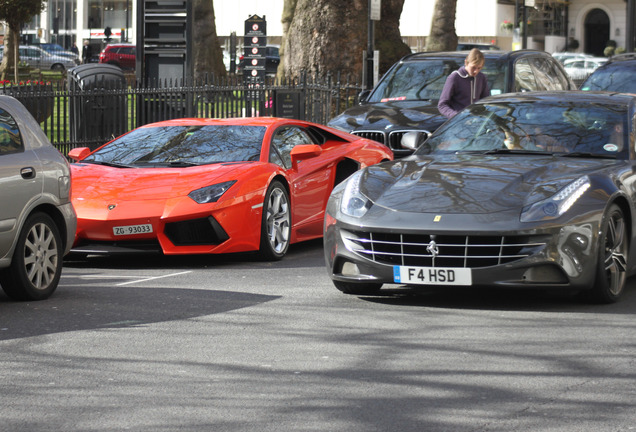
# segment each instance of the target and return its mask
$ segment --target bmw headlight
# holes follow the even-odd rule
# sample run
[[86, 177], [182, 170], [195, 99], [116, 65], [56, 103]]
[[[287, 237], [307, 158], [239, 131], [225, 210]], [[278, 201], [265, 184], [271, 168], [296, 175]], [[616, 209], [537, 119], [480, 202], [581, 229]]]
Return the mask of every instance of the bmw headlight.
[[220, 183], [195, 190], [189, 193], [188, 196], [196, 202], [200, 204], [209, 203], [218, 201], [221, 197], [236, 181], [236, 180], [229, 181]]
[[360, 190], [360, 183], [363, 171], [356, 171], [346, 182], [341, 200], [340, 210], [343, 214], [354, 217], [362, 217], [368, 210], [371, 207], [372, 203], [369, 198], [364, 195]]
[[553, 196], [538, 202], [524, 209], [521, 214], [520, 222], [528, 222], [552, 219], [558, 218], [570, 209], [574, 204], [585, 192], [591, 185], [589, 177], [583, 176], [560, 190]]

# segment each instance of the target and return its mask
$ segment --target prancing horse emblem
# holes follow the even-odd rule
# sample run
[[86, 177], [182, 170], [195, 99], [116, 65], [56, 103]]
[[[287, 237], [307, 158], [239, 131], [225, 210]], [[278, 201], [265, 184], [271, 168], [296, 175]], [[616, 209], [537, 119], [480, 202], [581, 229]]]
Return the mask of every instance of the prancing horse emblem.
[[108, 204], [108, 209], [109, 211], [114, 209], [116, 206], [116, 204], [110, 204], [109, 206]]
[[439, 253], [439, 249], [435, 241], [431, 240], [426, 249], [428, 253], [430, 253], [434, 260]]

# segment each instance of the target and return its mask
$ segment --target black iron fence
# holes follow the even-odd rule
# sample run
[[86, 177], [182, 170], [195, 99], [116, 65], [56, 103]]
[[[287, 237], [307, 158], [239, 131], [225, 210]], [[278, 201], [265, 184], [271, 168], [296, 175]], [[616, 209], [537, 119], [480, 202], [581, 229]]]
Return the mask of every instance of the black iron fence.
[[190, 117], [203, 118], [219, 118], [273, 116], [302, 119], [325, 124], [334, 116], [358, 102], [358, 95], [362, 88], [359, 84], [341, 80], [340, 76], [329, 75], [323, 78], [305, 76], [297, 80], [278, 81], [270, 79], [258, 86], [247, 86], [239, 75], [221, 79], [184, 80], [177, 81], [170, 79], [139, 82], [129, 76], [112, 76], [96, 75], [91, 79], [71, 70], [63, 81], [54, 84], [37, 82], [0, 86], [0, 92], [16, 97], [25, 105], [38, 121], [54, 146], [66, 155], [71, 148], [88, 146], [95, 148], [123, 133], [145, 124], [169, 119]]

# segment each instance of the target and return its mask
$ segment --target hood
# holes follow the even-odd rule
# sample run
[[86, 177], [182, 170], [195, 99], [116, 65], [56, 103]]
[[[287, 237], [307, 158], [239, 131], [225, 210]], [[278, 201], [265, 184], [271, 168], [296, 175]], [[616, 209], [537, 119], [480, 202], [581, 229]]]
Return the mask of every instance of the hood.
[[120, 202], [124, 201], [165, 200], [172, 198], [184, 196], [194, 190], [227, 180], [237, 179], [231, 173], [237, 169], [237, 164], [215, 164], [198, 167], [182, 168], [116, 168], [79, 162], [71, 164], [72, 176], [72, 195], [74, 200], [103, 202], [115, 200]]
[[432, 101], [392, 101], [376, 103], [369, 103], [350, 108], [330, 121], [328, 125], [349, 132], [357, 130], [374, 130], [388, 132], [395, 130], [414, 129], [419, 130], [423, 129], [432, 132], [447, 120], [437, 109], [437, 100]]
[[613, 160], [591, 160], [569, 159], [547, 156], [497, 155], [475, 155], [462, 154], [433, 157], [411, 157], [370, 167], [363, 177], [361, 185], [362, 192], [377, 205], [394, 211], [457, 214], [461, 213], [482, 214], [517, 209], [549, 197], [581, 176], [608, 166], [624, 162]]

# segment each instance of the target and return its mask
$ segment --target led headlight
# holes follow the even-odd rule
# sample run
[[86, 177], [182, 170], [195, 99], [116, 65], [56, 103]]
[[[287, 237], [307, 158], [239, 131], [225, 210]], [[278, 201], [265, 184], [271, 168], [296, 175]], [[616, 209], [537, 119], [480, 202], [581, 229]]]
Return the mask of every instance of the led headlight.
[[340, 209], [343, 214], [354, 217], [362, 217], [368, 210], [371, 206], [371, 202], [360, 190], [360, 181], [363, 171], [358, 171], [351, 176], [347, 181], [342, 195]]
[[188, 196], [196, 202], [200, 204], [215, 202], [237, 181], [235, 180], [220, 183], [195, 190], [189, 193]]
[[524, 209], [521, 214], [520, 222], [527, 222], [545, 220], [558, 218], [570, 209], [574, 204], [585, 192], [591, 185], [588, 176], [583, 176], [560, 190], [553, 196], [538, 202]]

